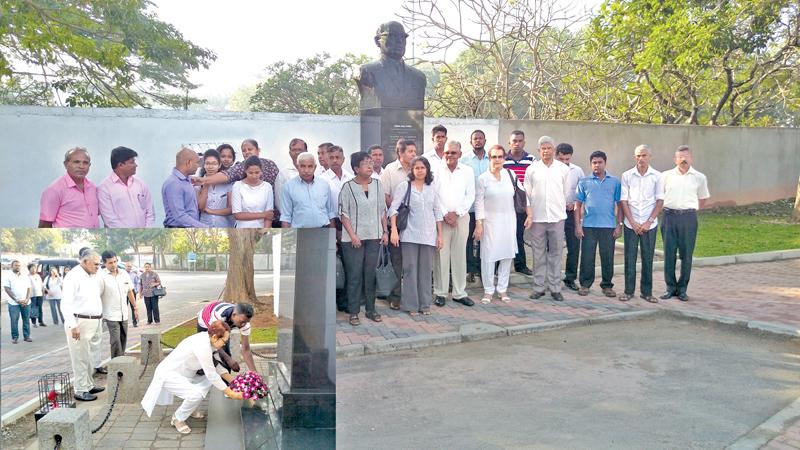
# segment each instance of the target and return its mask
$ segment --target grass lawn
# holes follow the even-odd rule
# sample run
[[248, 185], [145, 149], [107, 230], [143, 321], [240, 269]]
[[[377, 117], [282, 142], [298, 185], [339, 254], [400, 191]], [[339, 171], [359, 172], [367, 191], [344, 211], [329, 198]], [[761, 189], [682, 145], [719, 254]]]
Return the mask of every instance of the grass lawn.
[[[162, 334], [162, 339], [164, 343], [174, 347], [183, 339], [196, 333], [195, 322], [193, 318], [191, 327], [184, 324], [178, 327], [172, 329]], [[277, 327], [259, 327], [251, 328], [250, 341], [251, 344], [262, 343], [273, 343], [277, 342]]]
[[[719, 256], [800, 248], [800, 224], [790, 222], [794, 199], [785, 199], [774, 202], [757, 204], [738, 207], [728, 207], [705, 210], [698, 214], [699, 227], [694, 256], [700, 257]], [[664, 249], [659, 229], [657, 244], [658, 249]]]

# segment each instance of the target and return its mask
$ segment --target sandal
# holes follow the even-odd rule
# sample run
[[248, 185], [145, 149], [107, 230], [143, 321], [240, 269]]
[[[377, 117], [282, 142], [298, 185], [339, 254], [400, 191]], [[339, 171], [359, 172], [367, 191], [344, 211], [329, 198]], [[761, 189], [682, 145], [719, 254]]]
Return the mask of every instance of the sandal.
[[481, 299], [481, 303], [484, 304], [490, 304], [492, 300], [492, 295], [488, 294], [484, 294], [483, 298]]
[[389, 302], [389, 305], [390, 309], [395, 310], [400, 310], [400, 305], [397, 303], [393, 302]]
[[620, 295], [619, 296], [619, 300], [623, 302], [626, 302], [630, 300], [633, 296], [634, 295], [626, 294], [622, 294]]
[[431, 311], [427, 309], [421, 311], [421, 314], [427, 316], [431, 315]]
[[500, 293], [501, 301], [505, 303], [509, 303], [511, 302], [511, 298], [506, 294], [508, 293]]
[[367, 318], [375, 322], [381, 322], [382, 320], [381, 315], [376, 312], [367, 312], [365, 315]]
[[351, 315], [349, 319], [349, 323], [353, 326], [356, 326], [360, 325], [360, 321], [357, 315]]
[[197, 419], [201, 419], [205, 418], [205, 415], [202, 411], [196, 410], [195, 411], [191, 413], [190, 417]]
[[652, 296], [653, 295], [649, 296], [640, 295], [640, 299], [641, 298], [650, 303], [658, 303], [658, 299], [657, 298]]
[[188, 434], [191, 432], [191, 428], [183, 422], [178, 420], [173, 416], [171, 420], [170, 424], [175, 427], [177, 431], [181, 434]]
[[413, 317], [417, 316], [417, 312], [415, 311], [408, 311], [408, 314]]

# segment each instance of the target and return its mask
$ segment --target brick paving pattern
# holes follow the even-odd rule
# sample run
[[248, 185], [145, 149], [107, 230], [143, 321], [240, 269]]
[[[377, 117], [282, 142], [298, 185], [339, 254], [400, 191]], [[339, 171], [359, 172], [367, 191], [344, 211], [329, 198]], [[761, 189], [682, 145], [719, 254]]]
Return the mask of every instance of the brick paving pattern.
[[766, 450], [796, 450], [800, 449], [800, 420], [796, 421], [782, 432], [782, 434], [773, 439], [762, 448]]
[[[501, 327], [561, 320], [602, 316], [622, 312], [661, 308], [690, 311], [743, 320], [762, 321], [800, 329], [800, 275], [800, 259], [782, 261], [699, 268], [694, 269], [689, 288], [690, 302], [681, 302], [674, 298], [652, 305], [639, 298], [637, 289], [635, 298], [626, 303], [601, 295], [598, 281], [593, 286], [589, 296], [581, 297], [575, 292], [564, 289], [565, 302], [556, 302], [545, 296], [537, 300], [528, 299], [531, 289], [529, 283], [512, 285], [508, 291], [512, 301], [507, 305], [495, 299], [489, 306], [479, 303], [482, 292], [479, 284], [472, 285], [468, 292], [476, 304], [472, 307], [465, 307], [448, 299], [446, 307], [432, 306], [432, 315], [411, 317], [405, 312], [390, 310], [386, 301], [377, 300], [378, 310], [384, 321], [377, 324], [360, 315], [361, 325], [353, 328], [348, 322], [349, 314], [337, 312], [337, 346], [459, 331], [461, 324], [488, 323]], [[654, 295], [658, 296], [665, 291], [662, 272], [656, 271], [654, 275]], [[613, 280], [618, 294], [624, 291], [623, 274], [617, 273]]]

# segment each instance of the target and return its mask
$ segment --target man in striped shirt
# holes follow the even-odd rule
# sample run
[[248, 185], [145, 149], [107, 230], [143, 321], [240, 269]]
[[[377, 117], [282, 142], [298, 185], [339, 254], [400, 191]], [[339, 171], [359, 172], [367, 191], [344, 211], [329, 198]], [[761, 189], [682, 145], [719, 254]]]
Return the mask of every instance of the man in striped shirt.
[[[509, 140], [509, 152], [503, 165], [504, 169], [508, 169], [514, 172], [521, 185], [524, 181], [525, 171], [536, 159], [524, 150], [525, 142], [525, 136], [523, 131], [519, 130], [515, 130], [511, 132]], [[527, 266], [527, 261], [523, 237], [524, 229], [524, 224], [527, 217], [525, 213], [516, 213], [516, 227], [517, 253], [515, 257], [514, 264], [515, 271], [528, 276], [532, 276], [532, 272]]]
[[[197, 328], [198, 332], [203, 332], [207, 331], [210, 324], [218, 320], [225, 322], [231, 328], [239, 328], [241, 332], [242, 357], [250, 370], [256, 372], [256, 369], [250, 349], [249, 338], [251, 330], [250, 321], [254, 313], [252, 305], [245, 303], [238, 303], [212, 302], [204, 307], [197, 315]], [[230, 357], [230, 342], [228, 341], [223, 348], [218, 351], [223, 367], [238, 372], [239, 368], [238, 364]], [[218, 363], [215, 359], [215, 365]]]

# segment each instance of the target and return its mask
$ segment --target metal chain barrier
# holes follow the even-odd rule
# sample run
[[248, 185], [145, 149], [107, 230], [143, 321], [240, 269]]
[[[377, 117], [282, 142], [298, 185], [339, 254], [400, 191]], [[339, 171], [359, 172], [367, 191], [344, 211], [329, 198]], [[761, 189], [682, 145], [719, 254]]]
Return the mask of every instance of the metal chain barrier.
[[162, 340], [160, 340], [161, 345], [171, 349], [175, 349], [175, 347], [173, 346], [168, 344]]
[[275, 357], [275, 355], [269, 355], [261, 354], [257, 352], [251, 348], [250, 351], [251, 354], [260, 358], [265, 359], [274, 359]]
[[151, 353], [152, 347], [152, 341], [148, 339], [148, 343], [147, 352], [145, 358], [145, 364], [143, 369], [140, 375], [139, 374], [139, 379], [141, 379], [144, 375], [147, 369], [149, 362], [149, 357]]
[[[118, 393], [122, 376], [122, 372], [118, 372], [117, 377], [117, 382], [113, 396], [112, 400], [107, 413], [101, 424], [97, 428], [93, 429], [91, 433], [94, 434], [100, 430], [104, 426], [108, 420], [114, 408]], [[57, 444], [60, 445], [60, 443]]]

